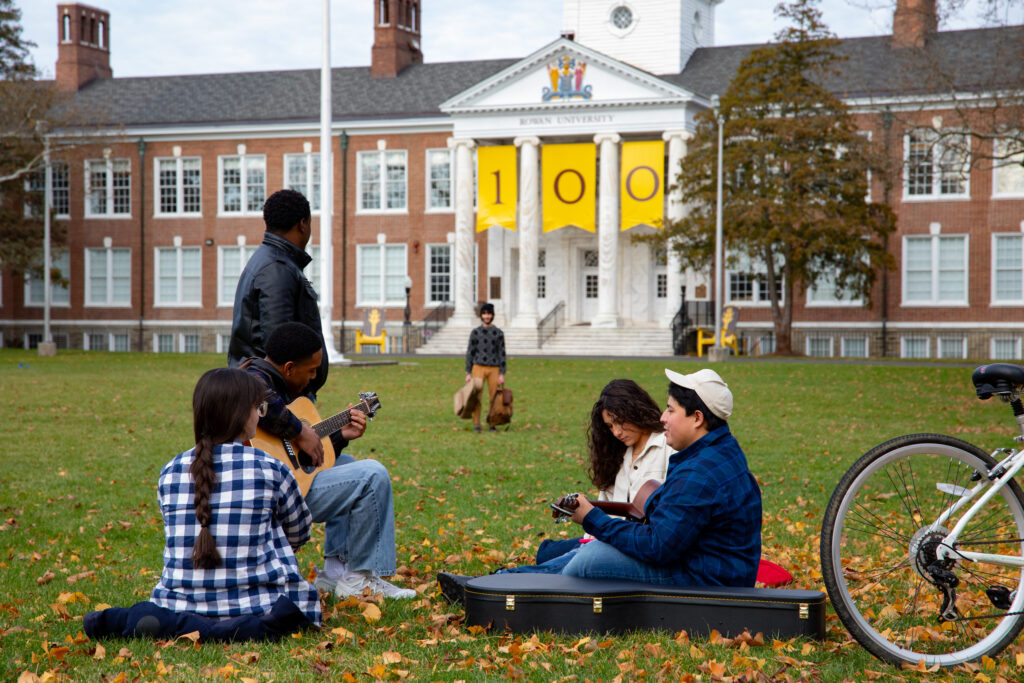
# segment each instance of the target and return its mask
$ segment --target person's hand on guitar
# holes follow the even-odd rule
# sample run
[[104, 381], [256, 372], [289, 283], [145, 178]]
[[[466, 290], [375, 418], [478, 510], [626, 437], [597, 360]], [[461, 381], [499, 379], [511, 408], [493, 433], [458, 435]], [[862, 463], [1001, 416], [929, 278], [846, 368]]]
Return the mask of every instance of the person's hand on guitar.
[[580, 525], [588, 512], [594, 508], [594, 507], [585, 497], [581, 496], [576, 499], [578, 504], [573, 513], [571, 520]]
[[323, 463], [324, 457], [324, 452], [323, 445], [320, 438], [309, 424], [304, 424], [301, 432], [294, 440], [296, 446], [304, 452], [309, 455], [314, 466], [318, 467]]
[[367, 424], [367, 416], [358, 409], [352, 409], [354, 405], [350, 403], [347, 409], [351, 409], [349, 414], [350, 422], [341, 429], [340, 432], [343, 438], [350, 442], [360, 437], [364, 434]]

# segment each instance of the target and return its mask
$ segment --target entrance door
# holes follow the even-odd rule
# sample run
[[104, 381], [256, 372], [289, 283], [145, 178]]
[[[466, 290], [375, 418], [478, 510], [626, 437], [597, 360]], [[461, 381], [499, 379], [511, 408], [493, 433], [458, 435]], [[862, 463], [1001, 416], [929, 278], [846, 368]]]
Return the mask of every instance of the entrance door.
[[580, 322], [590, 322], [598, 311], [599, 263], [599, 252], [595, 250], [582, 250], [581, 255], [581, 274], [580, 287], [581, 297]]
[[656, 248], [652, 254], [653, 258], [652, 279], [650, 283], [651, 299], [651, 321], [658, 321], [662, 319], [666, 312], [667, 294], [667, 253], [665, 248]]

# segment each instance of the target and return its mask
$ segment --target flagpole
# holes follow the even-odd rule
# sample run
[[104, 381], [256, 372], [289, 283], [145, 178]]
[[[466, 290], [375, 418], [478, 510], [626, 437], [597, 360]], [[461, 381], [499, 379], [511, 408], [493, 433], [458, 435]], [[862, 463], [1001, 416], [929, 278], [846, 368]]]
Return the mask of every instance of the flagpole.
[[[320, 189], [321, 193], [320, 218], [320, 304], [321, 324], [329, 363], [340, 363], [348, 361], [336, 348], [332, 328], [332, 316], [334, 285], [333, 270], [334, 265], [332, 235], [333, 211], [333, 168], [331, 138], [332, 101], [330, 45], [330, 0], [322, 0], [322, 48], [320, 146]], [[344, 325], [340, 332], [344, 335]]]

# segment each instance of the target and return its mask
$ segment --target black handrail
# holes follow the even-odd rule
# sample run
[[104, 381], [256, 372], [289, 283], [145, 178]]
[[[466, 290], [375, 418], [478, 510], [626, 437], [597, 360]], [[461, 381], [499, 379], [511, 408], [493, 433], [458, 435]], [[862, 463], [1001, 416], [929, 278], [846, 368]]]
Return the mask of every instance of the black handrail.
[[538, 335], [538, 349], [555, 334], [560, 326], [564, 323], [566, 306], [564, 300], [559, 302], [555, 306], [540, 322], [537, 327]]

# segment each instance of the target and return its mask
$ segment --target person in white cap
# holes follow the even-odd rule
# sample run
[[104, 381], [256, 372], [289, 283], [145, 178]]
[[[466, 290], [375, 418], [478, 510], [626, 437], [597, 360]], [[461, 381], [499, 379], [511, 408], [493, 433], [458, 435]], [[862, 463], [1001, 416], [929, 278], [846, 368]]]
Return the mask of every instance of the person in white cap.
[[672, 585], [705, 585], [754, 586], [759, 563], [762, 510], [760, 490], [740, 447], [726, 423], [733, 410], [733, 394], [715, 370], [703, 369], [688, 375], [665, 369], [670, 382], [668, 404], [661, 418], [669, 445], [677, 451], [670, 458], [666, 480], [649, 498], [645, 508], [647, 523], [638, 524], [610, 516], [592, 506], [582, 496], [572, 519], [598, 540], [584, 545], [562, 571], [566, 575], [594, 578], [617, 578]]

